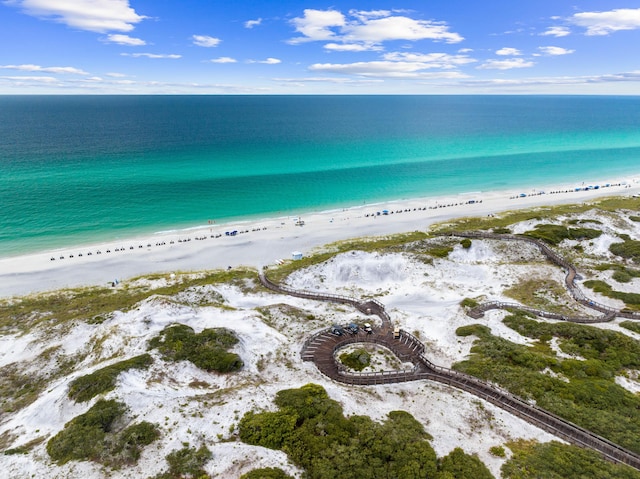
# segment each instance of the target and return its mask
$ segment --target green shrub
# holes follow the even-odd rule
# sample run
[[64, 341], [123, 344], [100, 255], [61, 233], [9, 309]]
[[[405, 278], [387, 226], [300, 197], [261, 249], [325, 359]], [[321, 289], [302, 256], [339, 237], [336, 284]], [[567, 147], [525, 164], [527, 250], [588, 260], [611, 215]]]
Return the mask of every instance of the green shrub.
[[524, 235], [529, 237], [538, 239], [553, 245], [557, 245], [562, 241], [566, 239], [580, 240], [597, 238], [603, 233], [599, 230], [587, 228], [570, 228], [562, 225], [542, 224], [537, 224], [533, 230], [525, 232]]
[[239, 340], [233, 332], [225, 328], [218, 328], [206, 329], [197, 335], [191, 327], [181, 324], [175, 324], [166, 327], [161, 333], [150, 341], [149, 347], [157, 349], [166, 360], [173, 361], [187, 360], [206, 371], [215, 371], [223, 373], [236, 371], [242, 368], [243, 364], [238, 355], [227, 351], [227, 349], [236, 344]]
[[169, 471], [160, 474], [154, 477], [157, 479], [181, 479], [185, 478], [204, 479], [210, 477], [203, 468], [206, 463], [212, 456], [210, 450], [204, 445], [197, 449], [194, 447], [191, 448], [187, 445], [181, 449], [172, 451], [165, 457], [169, 466]]
[[640, 294], [617, 291], [613, 290], [611, 286], [605, 282], [600, 280], [588, 280], [583, 283], [585, 287], [592, 289], [595, 292], [603, 294], [605, 296], [623, 301], [627, 307], [632, 307], [640, 305]]
[[426, 252], [426, 254], [436, 258], [447, 258], [449, 254], [453, 251], [453, 248], [449, 246], [431, 246]]
[[506, 227], [494, 227], [492, 230], [493, 233], [498, 234], [511, 234], [512, 232], [510, 228]]
[[344, 353], [340, 355], [340, 360], [343, 364], [349, 368], [354, 370], [361, 371], [370, 365], [371, 356], [368, 352], [363, 349], [357, 349], [349, 353]]
[[500, 458], [506, 457], [506, 452], [503, 446], [492, 446], [489, 450], [490, 454], [496, 457], [502, 457]]
[[469, 249], [471, 247], [472, 243], [471, 239], [467, 238], [465, 238], [460, 241], [461, 246], [465, 249]]
[[612, 278], [616, 281], [620, 283], [630, 283], [633, 277], [625, 270], [618, 270], [613, 273]]
[[456, 479], [493, 479], [493, 476], [487, 468], [476, 455], [467, 455], [461, 448], [455, 448], [452, 452], [438, 461], [440, 478], [447, 473], [452, 477]]
[[501, 471], [504, 479], [535, 479], [539, 478], [552, 479], [578, 479], [587, 478], [610, 479], [636, 479], [640, 478], [640, 473], [628, 466], [608, 462], [595, 452], [575, 446], [562, 444], [555, 441], [540, 444], [533, 441], [520, 441], [508, 443], [509, 448], [513, 451], [513, 456], [502, 467]]
[[139, 457], [141, 447], [154, 441], [160, 435], [154, 425], [144, 422], [130, 426], [122, 431], [113, 430], [114, 423], [124, 415], [126, 408], [124, 404], [113, 400], [98, 400], [94, 406], [85, 413], [69, 421], [62, 430], [47, 443], [47, 451], [52, 460], [60, 465], [72, 460], [91, 460], [114, 468], [126, 464], [135, 463]]
[[612, 253], [623, 258], [632, 260], [636, 263], [640, 263], [640, 241], [631, 239], [625, 235], [621, 235], [619, 236], [625, 240], [621, 243], [614, 243], [610, 245], [609, 250]]
[[256, 469], [245, 474], [240, 477], [240, 479], [292, 479], [292, 476], [285, 473], [282, 469], [276, 468], [263, 468], [259, 469]]
[[629, 216], [629, 219], [632, 221], [636, 222], [640, 222], [640, 216]]
[[629, 321], [621, 321], [620, 326], [629, 330], [640, 334], [640, 324], [639, 322]]
[[113, 364], [95, 371], [90, 374], [76, 378], [70, 385], [68, 394], [69, 398], [77, 402], [86, 402], [99, 394], [107, 392], [114, 389], [117, 378], [121, 372], [131, 369], [145, 369], [154, 361], [149, 354], [144, 354], [130, 359]]
[[480, 304], [476, 300], [469, 298], [464, 298], [461, 302], [460, 304], [462, 307], [471, 309], [476, 307]]

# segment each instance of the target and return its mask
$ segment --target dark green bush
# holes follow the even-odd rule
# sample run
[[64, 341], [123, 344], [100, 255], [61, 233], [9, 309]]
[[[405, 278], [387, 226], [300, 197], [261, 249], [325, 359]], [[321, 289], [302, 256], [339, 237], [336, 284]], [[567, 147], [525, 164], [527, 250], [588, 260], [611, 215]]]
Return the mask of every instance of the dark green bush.
[[210, 450], [204, 445], [197, 449], [187, 445], [181, 449], [172, 451], [165, 457], [169, 466], [169, 471], [157, 475], [154, 479], [204, 479], [210, 477], [203, 468], [206, 463], [212, 456]]
[[581, 479], [585, 478], [612, 479], [640, 479], [640, 473], [628, 466], [607, 462], [595, 452], [571, 445], [566, 445], [555, 441], [540, 444], [533, 441], [520, 441], [507, 444], [513, 452], [513, 456], [502, 467], [501, 471], [503, 479]]
[[562, 241], [566, 239], [580, 240], [597, 238], [603, 233], [599, 230], [587, 228], [570, 228], [562, 225], [540, 224], [535, 226], [535, 229], [524, 233], [525, 236], [539, 239], [552, 245], [557, 245]]
[[640, 324], [639, 322], [629, 321], [624, 321], [620, 323], [620, 326], [629, 330], [640, 334]]
[[197, 366], [208, 371], [215, 371], [223, 373], [236, 371], [242, 368], [243, 364], [238, 355], [227, 351], [227, 349], [236, 344], [239, 340], [233, 332], [225, 328], [218, 328], [206, 329], [197, 335], [191, 327], [181, 324], [169, 325], [157, 336], [150, 341], [149, 347], [157, 349], [162, 355], [164, 359], [172, 361], [188, 360]]
[[139, 457], [141, 447], [154, 441], [160, 435], [154, 425], [144, 422], [130, 426], [122, 431], [113, 430], [114, 423], [122, 417], [126, 410], [125, 405], [114, 400], [98, 400], [95, 405], [84, 414], [77, 417], [68, 422], [63, 430], [47, 442], [47, 451], [52, 460], [60, 465], [72, 460], [90, 460], [115, 468], [125, 464], [135, 463]]
[[71, 382], [68, 394], [69, 398], [77, 402], [86, 402], [99, 394], [107, 392], [115, 388], [115, 384], [118, 376], [121, 372], [131, 369], [145, 369], [154, 361], [149, 354], [144, 354], [130, 359], [113, 364], [95, 371], [93, 373], [79, 377]]
[[608, 297], [621, 300], [629, 307], [637, 306], [640, 305], [640, 293], [632, 293], [617, 291], [613, 290], [611, 286], [605, 282], [600, 280], [588, 280], [583, 283], [585, 287], [592, 289], [595, 292], [600, 293]]
[[625, 270], [618, 270], [613, 273], [612, 278], [616, 281], [620, 283], [629, 283], [634, 278]]
[[640, 222], [640, 216], [629, 216], [629, 219], [632, 221], [636, 222]]
[[493, 479], [493, 476], [485, 465], [480, 460], [477, 456], [467, 454], [460, 448], [455, 448], [452, 452], [438, 461], [439, 465], [439, 474], [442, 476], [447, 473], [454, 479]]
[[624, 258], [633, 260], [636, 263], [640, 263], [640, 241], [631, 239], [625, 235], [621, 235], [619, 236], [625, 240], [621, 243], [615, 243], [611, 244], [609, 248], [610, 252], [616, 255]]
[[469, 249], [471, 247], [472, 243], [471, 239], [467, 238], [465, 238], [460, 241], [461, 246], [465, 249]]
[[455, 474], [457, 470], [472, 472], [474, 478], [485, 478], [486, 468], [475, 458], [457, 450], [442, 460], [440, 473], [434, 451], [428, 442], [431, 438], [411, 415], [402, 411], [391, 411], [383, 423], [377, 423], [365, 416], [344, 417], [342, 407], [329, 397], [321, 386], [309, 384], [301, 388], [279, 391], [274, 402], [279, 408], [277, 412], [247, 413], [241, 420], [239, 426], [240, 439], [248, 443], [285, 451], [293, 463], [306, 470], [306, 477], [313, 479], [355, 479], [400, 478], [407, 479], [431, 477], [440, 479], [464, 477]]
[[282, 469], [276, 468], [263, 468], [259, 469], [256, 469], [245, 474], [240, 477], [240, 479], [292, 479], [292, 476], [285, 473]]
[[363, 349], [357, 349], [349, 353], [344, 353], [340, 355], [340, 361], [346, 366], [354, 370], [361, 371], [370, 365], [371, 356], [368, 352]]

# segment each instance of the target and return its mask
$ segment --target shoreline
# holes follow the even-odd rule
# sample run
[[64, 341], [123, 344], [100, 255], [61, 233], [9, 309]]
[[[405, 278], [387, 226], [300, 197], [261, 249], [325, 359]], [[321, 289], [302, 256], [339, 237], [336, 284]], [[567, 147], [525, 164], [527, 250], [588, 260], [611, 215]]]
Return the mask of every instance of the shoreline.
[[[308, 253], [314, 249], [333, 242], [351, 238], [386, 235], [426, 229], [434, 223], [467, 216], [474, 217], [500, 213], [505, 211], [575, 203], [611, 196], [631, 196], [640, 193], [640, 181], [638, 177], [631, 177], [624, 181], [593, 182], [600, 188], [576, 191], [576, 187], [558, 186], [534, 188], [531, 193], [511, 191], [472, 192], [442, 196], [380, 202], [295, 216], [243, 220], [159, 232], [149, 235], [82, 246], [76, 246], [23, 255], [0, 258], [0, 299], [70, 287], [106, 285], [133, 277], [147, 274], [220, 269], [242, 266], [257, 268], [291, 258], [293, 252]], [[295, 225], [300, 218], [305, 225]], [[226, 235], [233, 231], [237, 231], [236, 235]]]

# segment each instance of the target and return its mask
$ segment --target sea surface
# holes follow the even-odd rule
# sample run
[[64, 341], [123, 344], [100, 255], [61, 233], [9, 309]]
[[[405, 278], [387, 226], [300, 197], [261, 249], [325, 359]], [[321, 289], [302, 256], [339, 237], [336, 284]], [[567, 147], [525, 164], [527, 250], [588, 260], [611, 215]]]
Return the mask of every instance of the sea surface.
[[526, 96], [0, 96], [0, 257], [168, 230], [249, 218], [297, 214], [407, 198], [440, 196], [457, 193], [534, 188], [538, 186], [621, 178], [640, 173], [640, 97]]

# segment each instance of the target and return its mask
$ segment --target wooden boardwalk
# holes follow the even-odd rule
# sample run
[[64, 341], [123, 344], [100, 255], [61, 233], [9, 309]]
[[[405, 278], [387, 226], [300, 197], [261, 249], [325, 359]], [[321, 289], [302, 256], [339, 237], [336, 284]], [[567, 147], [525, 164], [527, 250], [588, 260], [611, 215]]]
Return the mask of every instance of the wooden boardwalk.
[[[298, 290], [270, 281], [263, 273], [258, 277], [265, 287], [276, 292], [302, 298], [350, 305], [364, 314], [379, 316], [380, 324], [370, 335], [362, 331], [352, 335], [347, 333], [341, 336], [332, 334], [330, 328], [317, 332], [305, 341], [301, 351], [302, 360], [312, 361], [323, 374], [336, 381], [352, 385], [369, 385], [388, 384], [419, 380], [430, 380], [463, 390], [491, 403], [528, 422], [570, 443], [597, 451], [605, 458], [613, 462], [626, 464], [640, 471], [640, 456], [612, 442], [532, 404], [496, 386], [469, 375], [433, 364], [426, 356], [424, 344], [417, 338], [402, 329], [398, 338], [394, 338], [390, 318], [383, 304], [373, 299], [360, 300], [346, 296]], [[618, 315], [640, 320], [640, 313], [622, 312], [588, 299], [574, 283], [577, 272], [576, 268], [547, 246], [536, 240], [513, 235], [500, 235], [482, 232], [451, 233], [451, 235], [472, 238], [479, 238], [526, 241], [535, 245], [552, 261], [567, 270], [565, 282], [573, 297], [582, 304], [604, 314], [600, 317], [572, 318], [509, 303], [485, 303], [467, 313], [474, 318], [481, 317], [488, 309], [503, 308], [523, 309], [543, 317], [585, 323], [609, 321]], [[335, 357], [338, 350], [354, 343], [374, 343], [389, 349], [404, 363], [411, 363], [412, 367], [407, 369], [372, 373], [357, 373], [347, 370]]]

